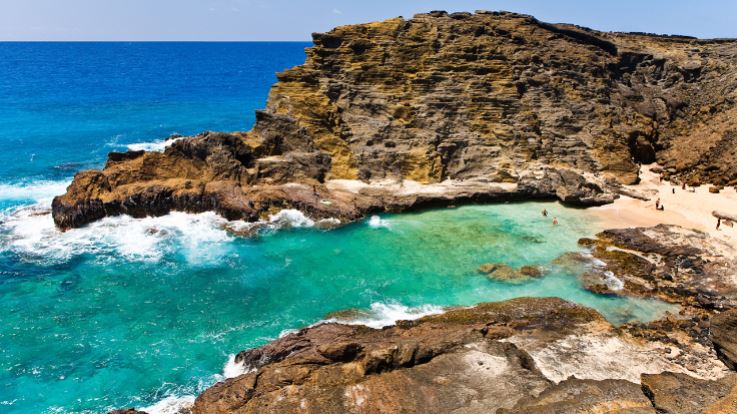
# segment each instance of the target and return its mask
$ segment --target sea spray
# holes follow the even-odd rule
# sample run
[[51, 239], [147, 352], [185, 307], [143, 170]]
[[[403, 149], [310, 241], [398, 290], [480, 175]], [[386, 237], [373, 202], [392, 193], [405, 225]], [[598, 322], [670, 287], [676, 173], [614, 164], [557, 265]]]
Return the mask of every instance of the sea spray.
[[139, 151], [158, 152], [162, 152], [172, 145], [176, 142], [181, 140], [185, 137], [170, 138], [172, 139], [160, 140], [149, 142], [135, 143], [126, 145], [126, 148], [130, 151]]
[[404, 320], [415, 320], [426, 316], [435, 315], [443, 313], [443, 307], [432, 305], [423, 305], [415, 307], [406, 306], [399, 303], [390, 303], [376, 302], [371, 304], [369, 309], [365, 311], [361, 310], [357, 310], [352, 317], [334, 317], [321, 322], [334, 322], [352, 325], [364, 325], [376, 329], [394, 325], [397, 321]]
[[183, 254], [191, 264], [217, 260], [223, 257], [223, 249], [232, 238], [223, 228], [226, 220], [214, 213], [193, 214], [176, 212], [163, 216], [138, 219], [128, 216], [108, 217], [84, 227], [63, 232], [55, 227], [49, 210], [37, 205], [20, 209], [6, 217], [0, 228], [0, 251], [10, 251], [27, 260], [41, 264], [51, 264], [63, 262], [84, 254], [103, 255], [134, 261], [159, 262], [164, 255], [176, 252]]
[[30, 201], [36, 203], [40, 203], [44, 205], [50, 205], [52, 199], [56, 196], [64, 193], [67, 187], [70, 183], [70, 180], [55, 181], [42, 180], [38, 181], [33, 181], [26, 183], [4, 183], [0, 184], [0, 201]]
[[231, 354], [223, 368], [222, 378], [226, 379], [233, 378], [255, 371], [250, 367], [246, 366], [243, 362], [235, 362], [236, 354]]
[[194, 404], [196, 397], [192, 395], [180, 396], [171, 395], [150, 406], [141, 409], [141, 411], [151, 414], [179, 414], [192, 407]]
[[373, 228], [389, 228], [390, 226], [389, 220], [381, 218], [381, 217], [377, 215], [372, 215], [368, 221], [368, 225]]

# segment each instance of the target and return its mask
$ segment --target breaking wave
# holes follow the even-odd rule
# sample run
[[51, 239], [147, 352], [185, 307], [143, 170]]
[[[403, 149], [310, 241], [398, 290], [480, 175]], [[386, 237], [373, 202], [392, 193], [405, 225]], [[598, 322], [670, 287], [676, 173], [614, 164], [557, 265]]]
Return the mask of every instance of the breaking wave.
[[136, 143], [132, 144], [127, 144], [126, 148], [131, 151], [138, 151], [159, 152], [163, 152], [166, 148], [185, 137], [178, 137], [164, 140], [159, 140], [151, 142]]
[[142, 408], [141, 410], [149, 414], [179, 414], [192, 407], [196, 398], [194, 395], [179, 396], [171, 395], [156, 403], [148, 407]]
[[50, 204], [51, 200], [56, 196], [64, 193], [70, 181], [66, 180], [62, 181], [36, 181], [28, 183], [0, 184], [0, 201], [30, 201], [38, 203]]
[[388, 220], [384, 219], [377, 215], [373, 215], [368, 221], [368, 225], [373, 228], [389, 228], [390, 224]]
[[349, 317], [335, 317], [322, 322], [334, 322], [352, 325], [364, 325], [376, 329], [380, 329], [389, 326], [395, 325], [397, 321], [404, 320], [415, 320], [427, 316], [440, 314], [444, 312], [444, 307], [433, 305], [422, 305], [415, 307], [411, 307], [396, 303], [390, 303], [376, 302], [371, 304], [369, 310], [359, 310]]

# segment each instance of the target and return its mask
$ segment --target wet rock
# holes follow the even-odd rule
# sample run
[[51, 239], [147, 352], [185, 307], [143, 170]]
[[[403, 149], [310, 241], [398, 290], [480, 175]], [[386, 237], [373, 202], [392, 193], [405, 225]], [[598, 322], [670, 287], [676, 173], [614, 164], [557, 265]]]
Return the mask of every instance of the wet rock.
[[527, 276], [533, 278], [537, 278], [543, 276], [543, 271], [540, 267], [534, 266], [526, 265], [521, 267], [520, 267], [519, 271], [522, 275]]
[[484, 264], [479, 267], [478, 272], [486, 275], [489, 279], [499, 281], [510, 283], [523, 283], [537, 277], [541, 277], [543, 274], [541, 270], [534, 266], [523, 266], [519, 270], [507, 265], [498, 263], [490, 263], [488, 264]]
[[622, 293], [647, 297], [656, 296], [664, 300], [704, 310], [725, 309], [737, 307], [737, 284], [732, 276], [737, 270], [737, 266], [732, 258], [736, 253], [734, 247], [710, 237], [705, 233], [672, 225], [659, 225], [654, 227], [608, 230], [598, 234], [596, 240], [585, 240], [584, 244], [592, 249], [592, 255], [606, 264], [600, 271], [610, 271], [624, 282]]

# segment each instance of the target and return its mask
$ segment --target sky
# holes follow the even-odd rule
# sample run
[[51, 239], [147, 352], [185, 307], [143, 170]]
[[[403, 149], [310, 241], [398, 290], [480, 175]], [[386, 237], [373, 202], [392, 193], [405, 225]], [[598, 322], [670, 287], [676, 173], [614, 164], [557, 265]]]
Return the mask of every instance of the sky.
[[117, 40], [132, 41], [154, 40], [229, 41], [308, 41], [312, 32], [325, 32], [338, 25], [375, 21], [398, 16], [410, 17], [414, 14], [434, 10], [461, 11], [488, 10], [507, 10], [533, 15], [542, 21], [572, 23], [605, 31], [639, 31], [666, 34], [680, 34], [704, 38], [737, 37], [737, 1], [733, 0], [577, 0], [359, 0], [0, 0], [0, 40], [103, 41]]

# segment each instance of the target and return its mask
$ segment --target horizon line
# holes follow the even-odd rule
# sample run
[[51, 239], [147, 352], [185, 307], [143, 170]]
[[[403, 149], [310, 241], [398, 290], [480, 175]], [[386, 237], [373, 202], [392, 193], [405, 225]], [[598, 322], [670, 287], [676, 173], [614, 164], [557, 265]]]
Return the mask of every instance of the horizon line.
[[313, 43], [313, 40], [8, 40], [0, 39], [0, 43]]

